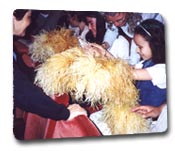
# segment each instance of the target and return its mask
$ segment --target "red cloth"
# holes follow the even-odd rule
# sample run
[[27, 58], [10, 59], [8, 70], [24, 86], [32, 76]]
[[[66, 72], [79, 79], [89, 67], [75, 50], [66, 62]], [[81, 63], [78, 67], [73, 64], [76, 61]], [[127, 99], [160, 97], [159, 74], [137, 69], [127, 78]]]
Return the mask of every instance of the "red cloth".
[[[83, 115], [77, 117], [71, 120], [67, 121], [62, 120], [60, 121], [56, 121], [49, 119], [43, 118], [37, 115], [30, 113], [28, 113], [26, 122], [25, 139], [27, 140], [36, 139], [40, 139], [59, 138], [83, 137], [94, 136], [101, 136], [101, 134], [89, 118]], [[54, 99], [57, 103], [61, 103], [67, 106], [68, 106], [69, 100], [69, 96], [65, 94], [63, 95], [58, 97], [54, 97]]]
[[101, 134], [95, 126], [89, 119], [89, 118], [83, 115], [79, 115], [81, 116], [78, 116], [72, 120], [68, 121], [64, 121], [62, 120], [57, 122], [52, 120], [48, 121], [47, 129], [46, 131], [45, 138], [64, 138], [81, 137], [97, 136], [101, 136]]
[[44, 118], [42, 118], [42, 117], [32, 113], [27, 113], [26, 124], [24, 138], [24, 140], [42, 139], [44, 138], [45, 131], [48, 119]]

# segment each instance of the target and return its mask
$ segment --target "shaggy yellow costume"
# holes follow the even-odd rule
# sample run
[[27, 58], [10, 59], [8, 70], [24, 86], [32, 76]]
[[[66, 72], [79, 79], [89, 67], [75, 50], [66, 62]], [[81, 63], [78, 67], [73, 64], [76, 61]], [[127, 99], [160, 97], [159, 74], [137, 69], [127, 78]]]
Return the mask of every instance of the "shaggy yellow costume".
[[44, 92], [48, 95], [60, 94], [67, 93], [71, 94], [74, 99], [79, 103], [83, 102], [87, 102], [91, 104], [91, 106], [95, 107], [100, 104], [103, 105], [103, 119], [107, 124], [113, 134], [124, 134], [143, 133], [148, 131], [148, 125], [147, 121], [137, 114], [130, 111], [132, 107], [138, 104], [138, 92], [133, 83], [133, 79], [130, 66], [125, 62], [119, 59], [109, 58], [100, 56], [96, 57], [87, 53], [85, 53], [83, 49], [78, 47], [76, 47], [54, 55], [48, 59], [42, 65], [37, 68], [37, 75], [36, 73], [35, 83], [39, 86], [43, 88]]
[[65, 50], [73, 47], [78, 46], [78, 39], [77, 37], [72, 35], [72, 31], [70, 29], [66, 29], [62, 28], [59, 30], [55, 30], [47, 32], [48, 31], [44, 31], [38, 35], [37, 34], [34, 38], [34, 42], [30, 45], [29, 50], [29, 54], [30, 54], [32, 59], [34, 62], [38, 62], [43, 63], [47, 59], [54, 54], [59, 53]]

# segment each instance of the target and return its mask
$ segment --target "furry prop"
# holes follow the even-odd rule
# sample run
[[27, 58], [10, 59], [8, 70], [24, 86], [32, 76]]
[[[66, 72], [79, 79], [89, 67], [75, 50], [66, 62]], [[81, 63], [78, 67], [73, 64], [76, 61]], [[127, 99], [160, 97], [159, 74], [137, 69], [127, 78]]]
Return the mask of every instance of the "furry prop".
[[66, 29], [62, 28], [59, 30], [55, 30], [47, 32], [48, 31], [44, 31], [38, 35], [37, 34], [34, 38], [34, 42], [29, 46], [29, 54], [30, 54], [33, 61], [36, 62], [43, 63], [47, 59], [54, 54], [59, 53], [65, 50], [73, 47], [78, 46], [78, 39], [77, 37], [72, 35], [72, 31], [70, 29]]
[[86, 102], [95, 108], [98, 104], [103, 105], [104, 109], [103, 117], [105, 121], [108, 125], [111, 130], [112, 134], [122, 134], [139, 133], [146, 132], [148, 127], [146, 120], [140, 116], [135, 113], [131, 113], [130, 108], [138, 104], [138, 92], [133, 83], [133, 78], [130, 66], [125, 62], [120, 59], [117, 59], [98, 56], [98, 57], [85, 53], [83, 49], [78, 47], [76, 47], [54, 55], [48, 59], [42, 65], [37, 68], [37, 72], [35, 82], [38, 86], [42, 87], [44, 91], [47, 95], [61, 94], [66, 93], [70, 93], [75, 100], [79, 103]]
[[[103, 106], [102, 114], [102, 118], [103, 120], [108, 126], [111, 132], [111, 134], [132, 134], [143, 133], [147, 133], [149, 128], [149, 121], [145, 120], [142, 116], [135, 113], [131, 112], [131, 108], [135, 105], [131, 105], [127, 103], [125, 104], [120, 104], [114, 105], [113, 101]], [[116, 122], [111, 122], [114, 121]]]

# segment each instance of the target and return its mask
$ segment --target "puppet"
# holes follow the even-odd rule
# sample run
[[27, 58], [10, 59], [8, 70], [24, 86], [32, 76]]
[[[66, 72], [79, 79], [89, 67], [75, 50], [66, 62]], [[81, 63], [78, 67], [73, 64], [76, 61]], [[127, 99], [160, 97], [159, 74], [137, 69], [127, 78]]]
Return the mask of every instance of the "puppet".
[[57, 53], [59, 53], [65, 50], [73, 47], [78, 46], [78, 39], [77, 37], [73, 35], [72, 31], [70, 29], [60, 28], [62, 29], [57, 29], [50, 31], [44, 31], [41, 33], [35, 36], [34, 37], [34, 41], [29, 47], [29, 54], [30, 54], [33, 61], [36, 62], [41, 63], [45, 62], [48, 58]]
[[124, 61], [120, 59], [105, 57], [105, 55], [96, 55], [91, 49], [89, 54], [84, 48], [78, 47], [74, 47], [53, 55], [49, 58], [35, 70], [38, 72], [36, 73], [35, 84], [42, 88], [44, 92], [48, 95], [60, 95], [64, 93], [70, 94], [74, 99], [77, 103], [88, 102], [92, 107], [96, 107], [99, 105], [103, 105], [103, 120], [108, 126], [110, 130], [112, 135], [119, 134], [127, 134], [144, 133], [148, 132], [149, 123], [139, 115], [135, 113], [131, 112], [131, 108], [138, 105], [138, 90], [136, 89], [131, 71], [131, 67]]

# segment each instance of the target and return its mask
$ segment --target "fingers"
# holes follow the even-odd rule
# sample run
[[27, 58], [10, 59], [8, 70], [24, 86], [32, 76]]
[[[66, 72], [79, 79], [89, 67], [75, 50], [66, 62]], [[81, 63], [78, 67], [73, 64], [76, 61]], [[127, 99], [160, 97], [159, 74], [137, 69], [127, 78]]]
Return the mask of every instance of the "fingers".
[[76, 117], [76, 116], [83, 115], [87, 116], [87, 114], [86, 110], [79, 105], [77, 104], [71, 104], [73, 105], [69, 105], [68, 108], [70, 111], [70, 115], [68, 119], [69, 120], [70, 120]]
[[159, 108], [158, 107], [150, 106], [138, 106], [133, 108], [132, 107], [132, 112], [135, 112], [141, 115], [142, 115], [143, 118], [147, 118], [150, 117], [154, 118], [159, 116], [160, 112]]
[[88, 43], [87, 45], [83, 46], [83, 48], [85, 52], [97, 57], [102, 56], [103, 57], [114, 58], [112, 54], [111, 54], [105, 49], [100, 45], [95, 43]]
[[143, 109], [145, 107], [143, 106], [137, 106], [135, 107], [134, 107], [130, 110], [133, 112], [138, 112], [138, 111]]
[[68, 109], [71, 109], [69, 110], [74, 109], [80, 109], [81, 107], [77, 104], [72, 104], [68, 106]]
[[152, 117], [152, 112], [147, 112], [143, 114], [142, 115], [143, 118], [147, 118]]
[[143, 110], [147, 111], [147, 112], [151, 110], [152, 107], [150, 106], [135, 106], [137, 107], [133, 107], [132, 110], [134, 112], [138, 112], [139, 110]]
[[102, 46], [95, 43], [90, 43], [91, 48], [92, 47], [95, 47], [97, 50], [102, 51], [106, 51]]
[[146, 118], [150, 117], [151, 111], [151, 106], [137, 106], [131, 109], [133, 110], [130, 111], [135, 112], [139, 114], [144, 118]]

